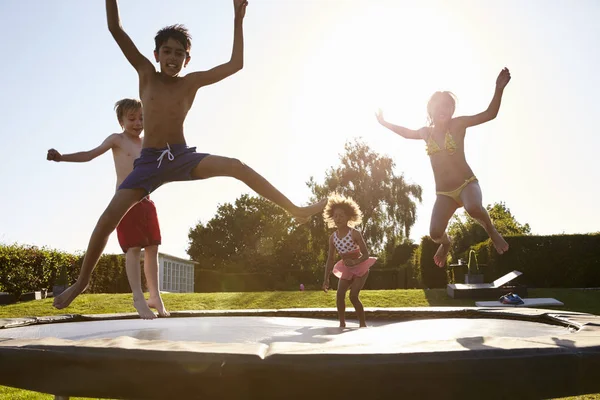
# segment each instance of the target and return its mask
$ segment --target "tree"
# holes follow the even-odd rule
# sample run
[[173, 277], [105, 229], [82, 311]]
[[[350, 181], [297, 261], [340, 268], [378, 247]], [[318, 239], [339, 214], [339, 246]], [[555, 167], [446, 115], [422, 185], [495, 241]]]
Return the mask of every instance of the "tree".
[[[488, 236], [483, 227], [465, 212], [461, 215], [455, 215], [449, 224], [448, 233], [451, 237], [453, 242], [451, 250], [455, 257], [466, 251], [473, 245], [487, 240]], [[486, 207], [491, 219], [499, 233], [502, 235], [529, 235], [531, 231], [529, 224], [520, 224], [502, 201]]]
[[[228, 203], [219, 206], [216, 215], [205, 224], [199, 223], [189, 231], [189, 246], [187, 252], [192, 259], [201, 263], [203, 268], [232, 272], [237, 271], [314, 270], [322, 268], [326, 262], [328, 247], [328, 231], [321, 216], [315, 216], [305, 225], [299, 227], [285, 211], [264, 198], [243, 195], [232, 204]], [[341, 158], [341, 165], [328, 171], [324, 184], [320, 185], [312, 177], [307, 184], [311, 189], [315, 198], [321, 199], [336, 191], [357, 201], [364, 215], [362, 230], [371, 251], [378, 252], [385, 248], [388, 253], [393, 255], [395, 247], [407, 238], [416, 219], [416, 201], [421, 201], [421, 186], [406, 183], [402, 175], [396, 176], [393, 171], [394, 164], [391, 158], [379, 155], [362, 142], [346, 144], [346, 152]]]
[[[386, 247], [392, 248], [396, 245], [408, 239], [410, 231], [416, 220], [416, 201], [422, 202], [422, 189], [419, 185], [407, 183], [402, 175], [395, 175], [394, 170], [395, 164], [391, 158], [374, 152], [370, 147], [361, 141], [357, 140], [345, 144], [345, 153], [340, 157], [341, 165], [327, 170], [324, 184], [318, 184], [312, 177], [308, 183], [315, 199], [322, 199], [332, 192], [337, 192], [345, 196], [352, 198], [357, 202], [363, 213], [363, 223], [360, 228], [370, 249], [375, 252], [380, 252]], [[318, 229], [325, 224], [320, 223]]]
[[306, 247], [310, 241], [307, 230], [301, 226], [297, 226], [290, 216], [282, 209], [264, 198], [250, 196], [246, 194], [235, 200], [234, 204], [227, 203], [219, 206], [216, 215], [205, 224], [199, 223], [189, 231], [189, 245], [187, 252], [191, 259], [201, 263], [202, 267], [208, 269], [216, 269], [230, 272], [271, 271], [278, 268], [299, 269], [310, 264], [306, 254], [313, 249]]

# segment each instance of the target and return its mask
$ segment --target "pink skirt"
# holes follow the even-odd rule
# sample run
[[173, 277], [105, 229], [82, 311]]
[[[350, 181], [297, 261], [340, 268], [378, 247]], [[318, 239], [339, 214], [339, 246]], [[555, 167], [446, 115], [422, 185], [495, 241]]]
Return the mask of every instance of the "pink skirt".
[[367, 273], [371, 266], [373, 266], [377, 259], [376, 257], [370, 257], [362, 262], [354, 266], [349, 267], [345, 265], [343, 260], [339, 260], [334, 266], [333, 270], [333, 274], [340, 279], [351, 280], [355, 277], [362, 277]]

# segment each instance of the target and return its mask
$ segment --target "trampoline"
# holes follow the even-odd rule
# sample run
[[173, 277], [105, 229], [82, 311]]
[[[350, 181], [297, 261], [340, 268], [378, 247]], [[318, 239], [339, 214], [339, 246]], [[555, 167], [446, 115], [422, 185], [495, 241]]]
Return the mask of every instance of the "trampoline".
[[588, 314], [534, 309], [437, 308], [392, 309], [367, 309], [368, 328], [360, 328], [351, 321], [346, 329], [339, 328], [334, 309], [310, 309], [172, 312], [172, 317], [148, 321], [139, 319], [135, 314], [103, 315], [75, 315], [0, 320], [0, 384], [58, 395], [134, 399], [205, 399], [360, 398], [505, 398], [510, 397], [539, 399], [600, 392], [600, 317]]

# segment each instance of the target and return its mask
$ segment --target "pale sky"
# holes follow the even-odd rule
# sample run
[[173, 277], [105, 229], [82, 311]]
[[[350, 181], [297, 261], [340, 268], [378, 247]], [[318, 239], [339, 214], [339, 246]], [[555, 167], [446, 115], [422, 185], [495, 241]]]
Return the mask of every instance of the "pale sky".
[[[433, 178], [423, 142], [402, 139], [378, 125], [373, 112], [380, 106], [390, 122], [413, 128], [424, 126], [426, 102], [435, 90], [451, 90], [458, 96], [457, 115], [482, 112], [490, 102], [498, 72], [506, 65], [512, 73], [497, 120], [467, 130], [466, 157], [481, 183], [485, 205], [503, 200], [520, 222], [530, 224], [534, 234], [583, 233], [599, 231], [600, 219], [596, 211], [600, 173], [596, 165], [600, 143], [600, 133], [594, 122], [599, 109], [600, 69], [600, 3], [594, 0], [571, 2], [564, 0], [459, 1], [251, 0], [245, 19], [245, 68], [231, 78], [200, 91], [185, 124], [187, 143], [202, 152], [240, 158], [268, 179], [296, 203], [307, 203], [310, 193], [305, 183], [312, 175], [321, 183], [326, 169], [337, 164], [345, 142], [360, 137], [375, 150], [394, 158], [398, 174], [424, 187], [424, 196], [411, 237], [416, 241], [427, 234], [435, 192]], [[67, 1], [7, 0], [0, 2], [0, 33], [3, 39], [4, 62], [0, 66], [0, 95], [3, 192], [0, 198], [0, 242], [30, 244], [74, 252], [85, 250], [94, 225], [114, 193], [115, 178], [112, 157], [109, 153], [87, 164], [46, 162], [46, 149], [53, 147], [64, 153], [89, 150], [120, 129], [112, 107], [122, 97], [139, 97], [137, 77], [107, 30], [104, 1]], [[184, 23], [193, 35], [192, 59], [186, 71], [208, 69], [229, 59], [232, 45], [233, 9], [231, 0], [174, 1], [120, 0], [122, 24], [144, 55], [151, 59], [156, 30], [174, 23]], [[220, 178], [207, 181], [166, 184], [151, 196], [157, 206], [163, 240], [161, 251], [186, 258], [187, 233], [199, 221], [208, 221], [221, 203], [231, 202], [250, 189], [232, 179]], [[113, 233], [105, 252], [121, 252]]]

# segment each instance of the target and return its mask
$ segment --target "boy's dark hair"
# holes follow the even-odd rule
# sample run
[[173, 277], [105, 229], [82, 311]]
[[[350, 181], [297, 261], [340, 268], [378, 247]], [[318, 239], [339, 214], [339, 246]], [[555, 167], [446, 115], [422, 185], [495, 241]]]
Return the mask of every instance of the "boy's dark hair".
[[169, 38], [172, 38], [177, 41], [183, 46], [188, 56], [191, 49], [191, 36], [185, 26], [181, 24], [176, 24], [169, 26], [165, 27], [158, 31], [155, 37], [155, 51], [158, 52], [161, 46], [168, 41]]

